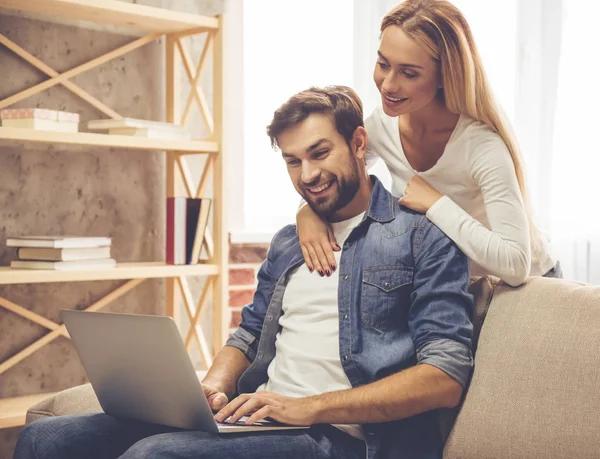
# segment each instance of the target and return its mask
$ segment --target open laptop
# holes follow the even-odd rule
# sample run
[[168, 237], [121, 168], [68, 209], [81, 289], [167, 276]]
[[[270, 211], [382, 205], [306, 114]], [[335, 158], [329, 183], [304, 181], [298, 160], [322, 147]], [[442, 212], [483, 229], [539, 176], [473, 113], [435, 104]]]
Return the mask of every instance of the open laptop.
[[104, 412], [113, 416], [186, 429], [217, 433], [235, 433], [253, 431], [307, 428], [266, 421], [251, 425], [218, 423], [214, 419], [213, 415], [175, 323], [171, 317], [62, 310], [61, 317], [67, 329], [89, 379]]

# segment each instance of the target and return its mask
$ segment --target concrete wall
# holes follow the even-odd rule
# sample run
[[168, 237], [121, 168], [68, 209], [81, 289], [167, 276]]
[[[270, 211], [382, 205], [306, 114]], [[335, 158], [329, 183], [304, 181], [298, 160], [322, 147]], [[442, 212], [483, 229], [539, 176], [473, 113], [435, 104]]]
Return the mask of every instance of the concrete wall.
[[[162, 260], [164, 249], [164, 220], [165, 162], [163, 153], [16, 143], [0, 145], [0, 265], [7, 265], [16, 253], [3, 244], [8, 235], [44, 234], [109, 235], [113, 237], [112, 255], [120, 262]], [[164, 119], [164, 47], [162, 39], [77, 77], [73, 81], [125, 116], [159, 120]], [[9, 16], [0, 16], [0, 32], [60, 72], [129, 42], [132, 38], [116, 34]], [[70, 341], [59, 338], [0, 376], [0, 397], [11, 397], [46, 391], [56, 391], [85, 382], [85, 376]], [[56, 322], [59, 310], [65, 308], [85, 308], [118, 286], [124, 281], [90, 282], [20, 285], [0, 287], [0, 295]], [[46, 334], [47, 330], [0, 308], [0, 361], [4, 360]], [[0, 100], [45, 79], [45, 76], [0, 45]], [[164, 280], [148, 280], [108, 307], [107, 311], [162, 313], [164, 306]], [[57, 86], [19, 103], [13, 107], [40, 107], [80, 112], [83, 131], [88, 120], [105, 117], [64, 88]], [[211, 15], [223, 12], [223, 0], [147, 0], [134, 2], [177, 10]], [[10, 458], [20, 429], [0, 429], [0, 458]], [[203, 40], [193, 40], [192, 55], [198, 57]], [[192, 121], [200, 127], [200, 119], [197, 115]], [[204, 79], [211, 77], [209, 69]]]

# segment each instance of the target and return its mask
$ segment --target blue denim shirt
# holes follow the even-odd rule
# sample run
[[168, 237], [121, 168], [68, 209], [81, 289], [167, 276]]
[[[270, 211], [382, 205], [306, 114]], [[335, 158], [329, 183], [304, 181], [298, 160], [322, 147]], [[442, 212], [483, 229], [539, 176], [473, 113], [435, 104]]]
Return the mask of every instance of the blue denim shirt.
[[[398, 205], [397, 201], [375, 177], [369, 207], [362, 221], [351, 233], [344, 244], [339, 269], [338, 305], [339, 309], [339, 344], [342, 366], [353, 388], [365, 385], [418, 364], [426, 363], [439, 368], [465, 387], [473, 367], [471, 353], [473, 298], [467, 291], [469, 275], [467, 258], [448, 237], [424, 216]], [[291, 272], [304, 262], [295, 226], [289, 224], [274, 236], [268, 255], [258, 274], [258, 286], [252, 303], [243, 308], [240, 328], [233, 333], [226, 344], [242, 350], [251, 364], [238, 381], [239, 393], [252, 393], [268, 379], [267, 370], [275, 355], [275, 345], [284, 294]], [[369, 458], [421, 459], [441, 458], [443, 448], [435, 411], [401, 420], [384, 423], [363, 425]]]

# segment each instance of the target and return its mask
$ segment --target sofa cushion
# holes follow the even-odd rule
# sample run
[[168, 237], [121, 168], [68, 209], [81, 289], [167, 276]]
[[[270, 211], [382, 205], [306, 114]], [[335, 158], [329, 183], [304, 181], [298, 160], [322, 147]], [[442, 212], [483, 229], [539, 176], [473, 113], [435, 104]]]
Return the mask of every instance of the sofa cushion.
[[474, 372], [466, 397], [445, 448], [444, 459], [469, 459], [502, 458], [521, 459], [542, 458], [546, 459], [597, 458], [600, 450], [599, 432], [600, 428], [600, 398], [597, 394], [600, 380], [600, 288], [559, 279], [531, 278], [520, 288], [512, 288], [500, 283], [496, 288], [478, 341]]

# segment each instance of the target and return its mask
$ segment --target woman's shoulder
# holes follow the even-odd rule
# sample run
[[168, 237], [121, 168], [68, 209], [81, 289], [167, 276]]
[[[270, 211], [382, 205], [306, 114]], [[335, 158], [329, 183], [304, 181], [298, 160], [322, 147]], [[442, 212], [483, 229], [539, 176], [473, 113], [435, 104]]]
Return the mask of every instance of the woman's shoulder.
[[461, 114], [456, 135], [454, 138], [456, 145], [460, 150], [468, 152], [468, 155], [472, 161], [482, 157], [491, 155], [498, 156], [499, 153], [504, 153], [510, 157], [508, 148], [501, 136], [492, 128], [483, 122]]

